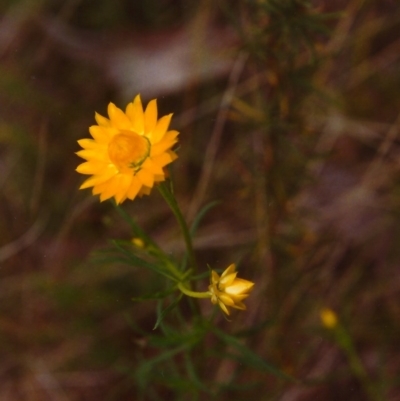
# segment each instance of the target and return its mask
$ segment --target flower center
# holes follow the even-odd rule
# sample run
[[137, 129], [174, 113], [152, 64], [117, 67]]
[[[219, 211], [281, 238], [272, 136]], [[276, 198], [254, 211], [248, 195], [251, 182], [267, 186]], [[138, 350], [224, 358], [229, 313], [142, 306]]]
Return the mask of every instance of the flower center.
[[147, 138], [132, 131], [121, 131], [112, 138], [108, 146], [108, 155], [113, 164], [123, 173], [128, 173], [132, 170], [136, 173], [150, 153], [150, 143]]

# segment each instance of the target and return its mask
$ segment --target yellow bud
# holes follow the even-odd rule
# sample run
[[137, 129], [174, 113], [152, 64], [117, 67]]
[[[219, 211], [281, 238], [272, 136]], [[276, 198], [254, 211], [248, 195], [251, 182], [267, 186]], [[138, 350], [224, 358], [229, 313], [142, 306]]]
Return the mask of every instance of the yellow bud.
[[229, 316], [230, 313], [227, 307], [230, 307], [241, 310], [245, 310], [246, 307], [242, 301], [248, 297], [255, 283], [242, 279], [236, 277], [237, 275], [235, 264], [232, 264], [220, 275], [214, 271], [211, 272], [211, 282], [209, 286], [209, 293], [211, 297], [211, 302], [214, 304], [218, 304], [223, 311]]
[[321, 312], [320, 315], [321, 321], [324, 327], [329, 328], [327, 329], [332, 329], [337, 326], [338, 320], [337, 316], [334, 311], [328, 308], [324, 308]]
[[134, 239], [133, 237], [131, 241], [132, 243], [132, 244], [138, 248], [143, 249], [144, 249], [145, 245], [144, 241], [140, 238], [136, 237]]

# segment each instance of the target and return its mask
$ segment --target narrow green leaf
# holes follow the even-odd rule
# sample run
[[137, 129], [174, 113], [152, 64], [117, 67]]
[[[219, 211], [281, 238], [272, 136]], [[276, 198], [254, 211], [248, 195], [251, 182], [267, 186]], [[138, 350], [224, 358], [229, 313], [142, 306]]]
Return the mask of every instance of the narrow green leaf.
[[201, 221], [207, 213], [210, 210], [217, 205], [221, 203], [220, 201], [212, 201], [203, 207], [197, 215], [191, 225], [190, 230], [191, 235], [193, 236], [196, 232]]
[[190, 350], [188, 350], [184, 353], [184, 357], [185, 365], [191, 383], [196, 390], [200, 390], [208, 394], [212, 394], [210, 390], [207, 386], [203, 384], [201, 380], [198, 376], [193, 363], [193, 359], [191, 355], [190, 354]]
[[207, 271], [197, 275], [191, 276], [189, 277], [188, 281], [196, 281], [205, 279], [210, 277], [210, 272], [208, 269]]
[[146, 234], [131, 216], [122, 208], [114, 201], [113, 203], [119, 215], [128, 223], [132, 230], [135, 236], [136, 236], [142, 239], [145, 243], [150, 244], [154, 247], [158, 249], [159, 249], [158, 245]]
[[177, 281], [175, 277], [170, 274], [170, 272], [165, 270], [163, 266], [161, 267], [155, 264], [146, 261], [135, 255], [132, 251], [128, 251], [123, 245], [126, 244], [126, 241], [113, 240], [112, 242], [115, 247], [124, 254], [128, 261], [134, 265], [134, 266], [138, 266], [144, 268], [155, 271], [155, 272], [164, 276], [170, 279], [170, 280]]
[[[224, 342], [232, 347], [237, 350], [240, 354], [236, 357], [242, 362], [256, 369], [268, 372], [279, 378], [293, 382], [299, 382], [299, 380], [287, 374], [278, 368], [267, 362], [259, 356], [251, 351], [250, 349], [241, 343], [238, 339], [227, 334], [212, 326], [211, 331]], [[236, 356], [230, 356], [234, 358]]]
[[181, 292], [180, 294], [175, 300], [171, 302], [171, 304], [167, 306], [164, 310], [159, 313], [157, 320], [153, 329], [154, 330], [157, 328], [167, 314], [177, 306], [181, 299], [183, 294]]
[[184, 344], [176, 348], [165, 352], [159, 355], [154, 358], [146, 360], [146, 362], [142, 363], [138, 369], [137, 368], [136, 375], [137, 381], [140, 387], [144, 387], [147, 383], [149, 379], [148, 377], [150, 374], [152, 369], [158, 364], [164, 361], [170, 360], [176, 355], [182, 352], [187, 348], [187, 344]]

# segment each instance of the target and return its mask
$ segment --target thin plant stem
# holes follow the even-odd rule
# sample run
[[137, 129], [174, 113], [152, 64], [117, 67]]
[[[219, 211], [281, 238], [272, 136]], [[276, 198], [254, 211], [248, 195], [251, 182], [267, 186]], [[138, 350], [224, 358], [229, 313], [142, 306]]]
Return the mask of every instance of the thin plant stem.
[[[157, 187], [159, 191], [175, 216], [181, 229], [184, 239], [186, 245], [187, 255], [189, 260], [190, 266], [191, 271], [197, 272], [197, 266], [194, 254], [191, 236], [186, 222], [178, 205], [174, 196], [171, 192], [168, 187], [165, 183], [160, 183]], [[183, 285], [182, 281], [178, 286], [183, 293], [188, 292], [196, 294], [195, 289], [195, 282], [190, 282], [187, 284], [191, 287], [190, 289]], [[193, 308], [193, 312], [199, 317], [201, 316], [201, 310], [198, 301], [192, 299], [193, 302], [191, 304]], [[181, 287], [185, 288], [183, 291]], [[192, 297], [192, 295], [188, 295]]]
[[335, 332], [334, 333], [338, 344], [345, 353], [347, 357], [350, 367], [354, 375], [358, 378], [366, 393], [371, 401], [380, 401], [381, 398], [375, 387], [374, 381], [372, 382], [359, 357], [355, 349], [352, 339], [350, 335], [344, 327], [340, 323], [334, 328]]
[[200, 292], [192, 291], [185, 286], [186, 285], [180, 282], [181, 283], [178, 283], [178, 288], [179, 288], [181, 292], [190, 297], [195, 298], [209, 298], [211, 297], [211, 293], [208, 291], [204, 292]]
[[197, 272], [197, 267], [194, 255], [192, 241], [189, 230], [187, 224], [177, 203], [175, 198], [165, 183], [160, 183], [157, 187], [159, 191], [175, 216], [181, 229], [184, 239], [190, 264], [194, 271]]

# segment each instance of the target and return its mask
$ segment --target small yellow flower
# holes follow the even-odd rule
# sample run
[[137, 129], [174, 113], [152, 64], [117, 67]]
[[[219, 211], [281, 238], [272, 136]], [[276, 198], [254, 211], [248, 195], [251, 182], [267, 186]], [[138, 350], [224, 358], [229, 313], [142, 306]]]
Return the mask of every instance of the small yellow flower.
[[135, 237], [131, 239], [132, 244], [136, 247], [142, 249], [146, 248], [145, 247], [145, 244], [143, 240], [142, 239], [138, 237]]
[[235, 264], [231, 264], [220, 276], [214, 271], [212, 271], [211, 278], [211, 283], [209, 287], [209, 291], [211, 294], [211, 302], [214, 304], [218, 304], [223, 311], [228, 315], [229, 315], [228, 307], [244, 310], [247, 308], [242, 301], [249, 296], [250, 292], [255, 283], [240, 278], [236, 278], [237, 274]]
[[331, 329], [337, 326], [338, 322], [338, 320], [337, 316], [334, 311], [328, 308], [325, 308], [321, 311], [320, 316], [323, 326], [329, 329]]
[[171, 149], [177, 141], [178, 131], [168, 129], [172, 114], [166, 115], [157, 120], [157, 107], [156, 100], [151, 100], [144, 111], [138, 94], [133, 101], [129, 103], [124, 112], [112, 103], [108, 105], [108, 119], [96, 113], [95, 117], [97, 124], [90, 127], [89, 131], [93, 139], [82, 139], [77, 142], [83, 149], [76, 154], [87, 161], [78, 166], [76, 170], [82, 174], [92, 175], [81, 185], [80, 189], [93, 187], [92, 191], [93, 195], [100, 195], [100, 201], [114, 197], [117, 203], [121, 203], [127, 198], [133, 200], [136, 196], [149, 195], [154, 184], [165, 180], [164, 167], [176, 159], [177, 155]]

